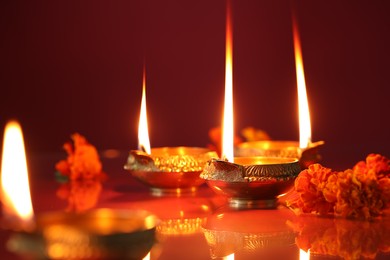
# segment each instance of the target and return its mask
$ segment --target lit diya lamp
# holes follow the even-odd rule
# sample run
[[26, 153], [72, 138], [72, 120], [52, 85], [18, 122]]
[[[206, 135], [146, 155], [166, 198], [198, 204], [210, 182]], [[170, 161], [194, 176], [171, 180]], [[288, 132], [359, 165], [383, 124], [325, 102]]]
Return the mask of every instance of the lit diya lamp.
[[309, 108], [304, 73], [301, 46], [299, 36], [298, 27], [294, 17], [293, 20], [293, 35], [296, 71], [297, 83], [298, 100], [299, 122], [299, 142], [295, 141], [264, 141], [246, 142], [239, 144], [236, 150], [238, 156], [259, 156], [276, 157], [299, 158], [300, 163], [302, 168], [306, 168], [311, 164], [321, 161], [321, 157], [317, 149], [325, 143], [323, 141], [313, 142], [311, 140], [311, 124]]
[[61, 212], [48, 212], [35, 216], [33, 210], [30, 193], [26, 158], [22, 131], [20, 125], [15, 121], [11, 121], [6, 126], [4, 136], [1, 173], [1, 183], [3, 211], [3, 215], [1, 223], [3, 228], [14, 232], [7, 244], [10, 250], [18, 254], [33, 255], [40, 259], [67, 259], [71, 258], [82, 259], [120, 258], [125, 256], [136, 259], [140, 259], [148, 253], [155, 241], [155, 232], [158, 221], [157, 217], [145, 211], [137, 210], [127, 210], [97, 209], [78, 214]]
[[184, 193], [192, 193], [196, 191], [197, 187], [205, 182], [199, 176], [208, 160], [218, 157], [217, 153], [206, 148], [196, 147], [187, 147], [183, 146], [175, 147], [169, 147], [151, 148], [149, 139], [147, 118], [146, 105], [146, 95], [145, 70], [143, 76], [143, 86], [141, 106], [138, 132], [139, 150], [134, 150], [130, 151], [127, 162], [124, 168], [130, 172], [137, 179], [151, 188], [152, 194], [157, 196], [166, 195], [180, 195]]
[[201, 177], [205, 179], [207, 183], [217, 194], [221, 194], [228, 197], [231, 206], [241, 208], [269, 208], [276, 207], [277, 197], [282, 195], [288, 191], [293, 185], [295, 177], [299, 174], [300, 170], [299, 160], [296, 158], [256, 157], [234, 157], [233, 132], [233, 106], [232, 53], [232, 35], [231, 14], [229, 5], [228, 3], [226, 30], [226, 57], [225, 80], [225, 97], [223, 121], [222, 134], [222, 160], [214, 159], [210, 160], [202, 172]]

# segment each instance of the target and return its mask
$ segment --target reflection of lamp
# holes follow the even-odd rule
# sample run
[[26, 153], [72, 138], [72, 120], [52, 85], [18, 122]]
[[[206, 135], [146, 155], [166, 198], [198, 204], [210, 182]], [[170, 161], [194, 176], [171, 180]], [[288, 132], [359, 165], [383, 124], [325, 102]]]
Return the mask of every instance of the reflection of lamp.
[[203, 230], [206, 240], [210, 248], [211, 258], [220, 258], [234, 253], [237, 258], [244, 255], [250, 258], [260, 258], [266, 254], [275, 254], [273, 259], [287, 259], [285, 258], [280, 258], [281, 254], [290, 253], [295, 250], [294, 243], [295, 235], [293, 231], [289, 229], [286, 224], [286, 220], [297, 217], [291, 211], [283, 209], [278, 210], [256, 211], [233, 211], [231, 210], [218, 212], [208, 217]]
[[[202, 228], [213, 209], [214, 205], [210, 199], [200, 196], [187, 196], [181, 197], [165, 196], [150, 200], [134, 201], [130, 204], [132, 208], [141, 208], [153, 213], [158, 217], [160, 221], [156, 228], [156, 235], [158, 243], [153, 248], [151, 254], [153, 260], [157, 254], [165, 259], [185, 259], [189, 258], [194, 259], [205, 259], [204, 256], [208, 256], [208, 251], [206, 246], [201, 249], [188, 255], [194, 248], [194, 244], [205, 243]], [[123, 205], [130, 206], [127, 203]], [[180, 246], [180, 250], [176, 249]]]
[[133, 202], [132, 206], [135, 208], [142, 208], [158, 216], [160, 221], [156, 228], [156, 232], [159, 240], [164, 240], [170, 237], [193, 235], [193, 234], [202, 233], [202, 227], [206, 220], [207, 216], [211, 214], [212, 208], [210, 200], [202, 197], [187, 197], [179, 198], [170, 196], [158, 198], [153, 200], [143, 201], [138, 204], [138, 202]]
[[183, 218], [178, 218], [168, 219], [162, 220], [160, 224], [157, 227], [157, 233], [158, 233], [160, 237], [166, 236], [187, 235], [195, 234], [196, 233], [201, 232], [201, 228], [206, 219], [205, 217], [201, 218], [202, 217], [195, 217], [189, 218], [181, 217]]

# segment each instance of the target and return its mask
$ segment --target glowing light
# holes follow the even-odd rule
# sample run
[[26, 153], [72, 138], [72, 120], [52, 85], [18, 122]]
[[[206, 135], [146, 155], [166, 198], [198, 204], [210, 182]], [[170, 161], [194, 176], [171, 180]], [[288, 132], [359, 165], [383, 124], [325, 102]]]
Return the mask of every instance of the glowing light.
[[299, 260], [310, 260], [310, 250], [307, 251], [307, 252], [301, 249], [300, 248], [299, 255]]
[[295, 54], [296, 74], [297, 80], [298, 102], [299, 119], [300, 147], [306, 149], [311, 142], [311, 125], [309, 108], [307, 95], [303, 64], [301, 45], [299, 37], [299, 33], [298, 28], [295, 17], [293, 17], [293, 27], [294, 49]]
[[150, 252], [142, 259], [143, 260], [150, 260]]
[[223, 257], [223, 260], [234, 260], [235, 258], [235, 254], [233, 253], [231, 254], [230, 254], [226, 256]]
[[21, 229], [27, 229], [33, 225], [33, 211], [30, 192], [26, 157], [23, 136], [21, 127], [19, 123], [15, 121], [9, 121], [6, 126], [4, 134], [1, 173], [2, 198], [4, 215], [9, 219], [11, 219], [19, 224]]
[[232, 28], [231, 5], [229, 0], [227, 3], [227, 9], [226, 32], [226, 44], [225, 79], [225, 89], [224, 106], [224, 110], [222, 132], [222, 158], [232, 162], [234, 161], [234, 136], [233, 103], [233, 68], [232, 53], [233, 49]]
[[143, 75], [143, 81], [142, 96], [140, 112], [139, 126], [138, 129], [138, 145], [139, 150], [142, 150], [149, 154], [151, 153], [151, 148], [149, 139], [148, 126], [147, 116], [146, 101], [146, 75], [145, 70], [144, 68]]

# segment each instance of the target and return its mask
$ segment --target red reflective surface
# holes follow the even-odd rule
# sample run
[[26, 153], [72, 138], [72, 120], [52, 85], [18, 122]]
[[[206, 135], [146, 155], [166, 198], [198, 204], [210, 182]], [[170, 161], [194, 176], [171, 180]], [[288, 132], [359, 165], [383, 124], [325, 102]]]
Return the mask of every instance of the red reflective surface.
[[[116, 158], [102, 158], [104, 170], [109, 176], [108, 180], [102, 183], [102, 189], [96, 201], [95, 208], [107, 207], [117, 209], [140, 209], [149, 211], [157, 216], [161, 220], [156, 229], [157, 240], [150, 253], [150, 259], [221, 259], [234, 253], [234, 259], [299, 259], [299, 248], [311, 250], [311, 259], [335, 259], [367, 257], [378, 259], [388, 259], [390, 246], [390, 221], [388, 217], [379, 221], [369, 222], [307, 216], [297, 216], [291, 211], [283, 207], [267, 210], [237, 210], [228, 207], [226, 198], [217, 195], [205, 185], [201, 185], [196, 193], [185, 194], [180, 196], [153, 196], [147, 186], [136, 180], [133, 176], [123, 169], [127, 154], [123, 152]], [[33, 205], [37, 215], [52, 211], [62, 211], [68, 208], [68, 201], [58, 197], [56, 193], [61, 186], [54, 179], [54, 164], [62, 155], [47, 154], [30, 156], [30, 174]], [[15, 233], [3, 229], [0, 234], [1, 247], [0, 252], [1, 259], [38, 259], [31, 252], [45, 250], [35, 244], [29, 245], [34, 249], [27, 255], [23, 254], [14, 249], [12, 253], [9, 249], [9, 240]]]

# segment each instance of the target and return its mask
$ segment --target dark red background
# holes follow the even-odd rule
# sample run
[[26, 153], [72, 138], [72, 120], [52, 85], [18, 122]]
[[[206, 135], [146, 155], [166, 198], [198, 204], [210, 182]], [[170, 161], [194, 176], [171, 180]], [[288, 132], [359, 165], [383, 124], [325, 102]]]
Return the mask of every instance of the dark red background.
[[[0, 84], [1, 88], [0, 119], [2, 127], [9, 118], [17, 118], [23, 125], [28, 153], [58, 151], [73, 131], [81, 133], [100, 149], [112, 148], [124, 150], [137, 148], [137, 130], [142, 80], [142, 68], [145, 60], [147, 75], [147, 96], [151, 142], [153, 146], [205, 146], [208, 142], [208, 129], [221, 123], [224, 87], [225, 0], [183, 1], [179, 0], [151, 1], [85, 1], [1, 1], [0, 6]], [[301, 35], [305, 73], [312, 117], [313, 141], [323, 140], [327, 143], [321, 150], [325, 164], [336, 167], [349, 166], [372, 151], [390, 156], [389, 115], [390, 8], [387, 1], [306, 1], [295, 4]], [[242, 0], [233, 2], [234, 32], [234, 94], [236, 131], [250, 125], [266, 130], [274, 139], [298, 140], [296, 84], [292, 36], [291, 1], [272, 1]]]

